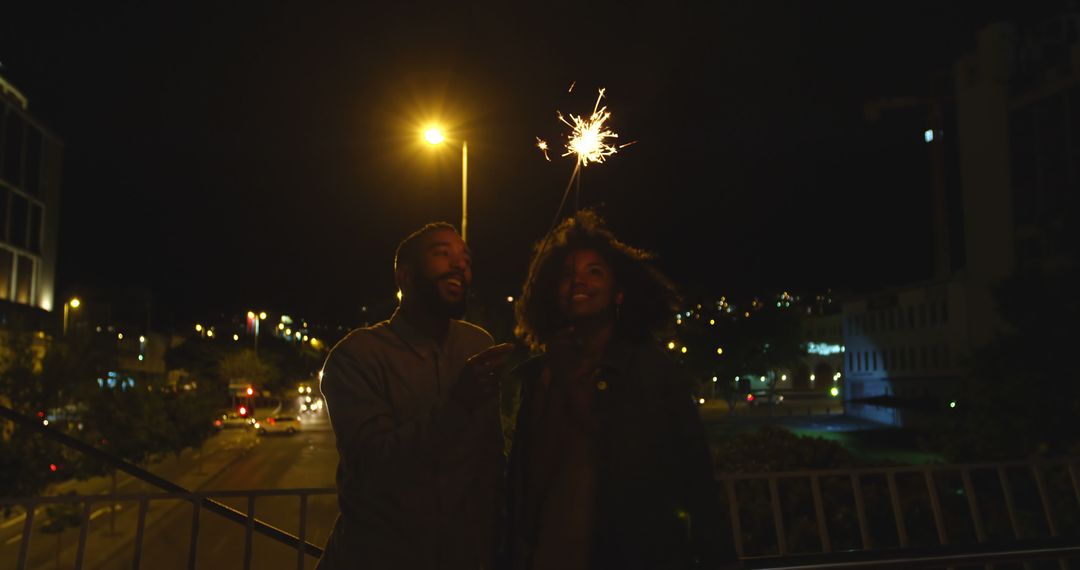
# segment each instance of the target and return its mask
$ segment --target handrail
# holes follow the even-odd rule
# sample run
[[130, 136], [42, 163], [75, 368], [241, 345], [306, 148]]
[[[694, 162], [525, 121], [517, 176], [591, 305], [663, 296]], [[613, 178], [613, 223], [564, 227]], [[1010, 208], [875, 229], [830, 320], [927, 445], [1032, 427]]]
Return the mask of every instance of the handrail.
[[[250, 521], [248, 516], [224, 504], [198, 494], [117, 457], [21, 414], [0, 404], [0, 416], [22, 426], [52, 439], [64, 445], [103, 462], [138, 479], [171, 493], [191, 496], [202, 507], [240, 525], [254, 525], [253, 529], [263, 535], [287, 546], [294, 547], [301, 546], [300, 538], [258, 519]], [[318, 558], [322, 556], [323, 549], [305, 540], [302, 544], [305, 554]], [[23, 543], [23, 550], [28, 550], [28, 543]]]

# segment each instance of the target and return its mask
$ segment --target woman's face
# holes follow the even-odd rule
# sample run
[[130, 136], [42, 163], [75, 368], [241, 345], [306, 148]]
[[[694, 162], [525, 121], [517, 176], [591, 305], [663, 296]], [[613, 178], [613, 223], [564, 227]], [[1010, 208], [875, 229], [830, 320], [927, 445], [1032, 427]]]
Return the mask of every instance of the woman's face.
[[590, 249], [572, 251], [565, 260], [558, 290], [558, 307], [562, 316], [571, 321], [586, 318], [598, 317], [613, 313], [613, 304], [622, 302], [621, 293], [616, 293], [613, 273], [610, 265], [595, 251]]

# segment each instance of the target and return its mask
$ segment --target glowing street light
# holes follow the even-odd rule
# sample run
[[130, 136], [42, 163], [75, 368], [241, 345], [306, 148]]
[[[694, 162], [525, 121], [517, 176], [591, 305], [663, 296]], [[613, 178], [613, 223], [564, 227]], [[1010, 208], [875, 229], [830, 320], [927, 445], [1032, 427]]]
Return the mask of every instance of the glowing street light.
[[63, 309], [63, 323], [62, 332], [63, 336], [66, 336], [68, 327], [69, 317], [69, 310], [75, 310], [79, 308], [82, 302], [76, 297], [74, 297], [65, 303]]
[[[466, 242], [467, 234], [467, 173], [468, 169], [467, 154], [467, 141], [461, 140], [462, 148], [462, 200], [461, 235], [462, 240]], [[447, 140], [441, 128], [431, 126], [423, 131], [424, 140], [429, 144], [433, 146], [441, 144]]]

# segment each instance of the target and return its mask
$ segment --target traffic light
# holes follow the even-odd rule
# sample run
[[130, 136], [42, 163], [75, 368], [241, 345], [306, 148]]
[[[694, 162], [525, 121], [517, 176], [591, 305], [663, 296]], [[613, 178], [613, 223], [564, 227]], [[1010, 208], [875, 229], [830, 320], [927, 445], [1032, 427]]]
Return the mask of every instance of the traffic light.
[[249, 386], [249, 387], [246, 388], [246, 394], [247, 396], [251, 396], [255, 393], [254, 392], [253, 388]]

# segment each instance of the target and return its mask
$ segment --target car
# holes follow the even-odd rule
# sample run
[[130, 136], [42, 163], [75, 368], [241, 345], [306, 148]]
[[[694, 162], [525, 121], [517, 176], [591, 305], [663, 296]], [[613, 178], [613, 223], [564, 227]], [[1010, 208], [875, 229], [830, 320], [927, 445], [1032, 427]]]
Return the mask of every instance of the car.
[[301, 422], [299, 418], [292, 416], [271, 416], [259, 421], [254, 424], [255, 428], [260, 435], [279, 434], [286, 434], [291, 435], [301, 431]]
[[214, 426], [219, 429], [225, 429], [244, 428], [251, 427], [255, 422], [254, 418], [239, 415], [238, 413], [228, 413], [226, 414], [222, 414], [220, 418], [215, 419]]

